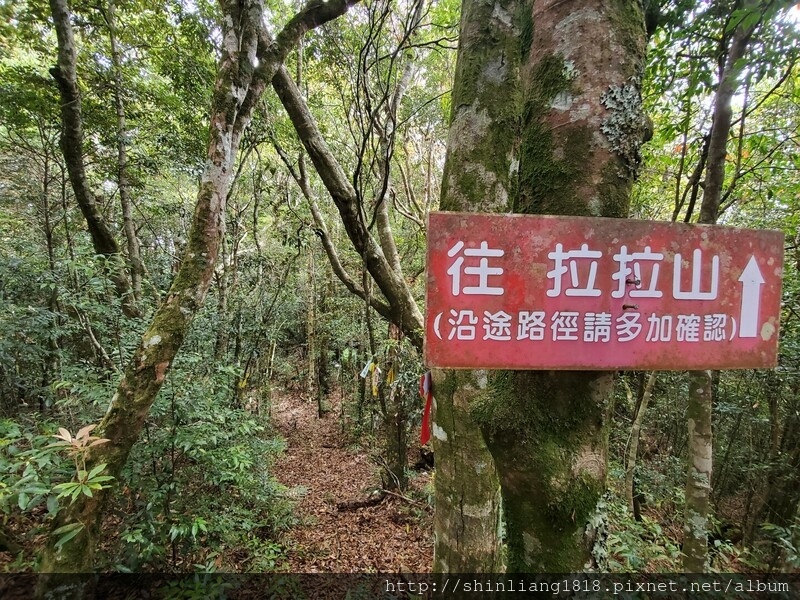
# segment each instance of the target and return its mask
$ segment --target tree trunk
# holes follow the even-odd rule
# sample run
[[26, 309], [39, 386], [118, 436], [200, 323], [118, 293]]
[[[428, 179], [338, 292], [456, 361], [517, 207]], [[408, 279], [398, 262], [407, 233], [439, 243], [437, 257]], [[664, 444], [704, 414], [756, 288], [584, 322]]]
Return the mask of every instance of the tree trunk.
[[[317, 364], [316, 360], [317, 348], [317, 336], [316, 332], [317, 328], [316, 309], [316, 280], [313, 247], [309, 253], [308, 264], [306, 316], [306, 389], [310, 397], [316, 397], [317, 383]], [[318, 406], [318, 413], [320, 413], [321, 406]], [[323, 415], [318, 414], [319, 418]]]
[[471, 406], [486, 388], [487, 371], [449, 371], [437, 370], [432, 373], [435, 393], [432, 428], [433, 446], [436, 459], [435, 483], [434, 550], [434, 571], [442, 573], [484, 573], [502, 572], [505, 567], [502, 546], [503, 529], [501, 491], [497, 470], [480, 429], [472, 418]]
[[[58, 277], [56, 266], [54, 239], [55, 227], [51, 213], [52, 209], [50, 201], [50, 151], [43, 131], [40, 129], [45, 153], [43, 163], [43, 169], [41, 190], [42, 208], [44, 221], [43, 225], [48, 261], [48, 271], [55, 282]], [[41, 388], [46, 389], [51, 384], [59, 370], [59, 350], [58, 327], [53, 327], [48, 338], [48, 352], [46, 356]], [[55, 319], [59, 319], [59, 291], [57, 286], [53, 286], [48, 301], [48, 307]], [[43, 412], [46, 408], [45, 395], [40, 393], [39, 409]]]
[[217, 302], [217, 328], [214, 347], [214, 362], [220, 362], [224, 360], [228, 350], [229, 340], [228, 303], [230, 293], [229, 284], [229, 259], [227, 255], [225, 239], [223, 238], [220, 243], [220, 258], [221, 268], [217, 270], [214, 276], [216, 280]]
[[389, 324], [388, 338], [392, 341], [387, 354], [385, 386], [384, 392], [386, 396], [386, 412], [383, 416], [384, 422], [384, 435], [386, 470], [386, 483], [388, 489], [405, 490], [408, 482], [406, 472], [408, 444], [408, 418], [405, 401], [405, 394], [398, 388], [397, 379], [403, 366], [400, 359], [398, 349], [404, 335], [396, 324]]
[[[689, 463], [685, 496], [685, 510], [683, 560], [684, 572], [701, 573], [706, 569], [708, 547], [709, 512], [713, 459], [712, 412], [713, 394], [713, 376], [711, 371], [691, 371], [689, 375], [689, 390], [687, 407]], [[738, 87], [738, 77], [742, 70], [742, 65], [738, 63], [743, 56], [756, 24], [744, 28], [741, 24], [735, 29], [720, 75], [720, 81], [714, 100], [714, 110], [708, 144], [708, 154], [699, 223], [704, 224], [716, 224], [724, 180], [727, 145], [732, 119], [731, 101]], [[757, 4], [752, 0], [744, 0], [745, 8], [754, 8]]]
[[324, 273], [323, 284], [318, 287], [317, 302], [317, 363], [316, 367], [317, 375], [317, 392], [320, 409], [324, 411], [323, 403], [332, 390], [331, 386], [330, 355], [331, 336], [326, 316], [329, 312], [328, 300], [334, 288], [334, 280], [332, 274], [323, 262], [322, 267]]
[[627, 456], [625, 480], [625, 489], [626, 497], [629, 509], [635, 516], [637, 513], [634, 506], [634, 475], [638, 454], [639, 439], [642, 425], [647, 407], [651, 398], [656, 378], [656, 372], [654, 371], [649, 374], [632, 426]]
[[[513, 212], [626, 217], [632, 180], [639, 164], [639, 148], [650, 124], [642, 112], [639, 88], [646, 41], [645, 24], [640, 4], [620, 1], [572, 3], [532, 0], [488, 4], [465, 0], [462, 7], [461, 33], [441, 205], [442, 209], [478, 212]], [[605, 488], [607, 453], [607, 417], [612, 398], [613, 374], [590, 372], [484, 372], [439, 372], [435, 376], [436, 411], [434, 433], [437, 462], [435, 571], [488, 571], [500, 568], [500, 496], [506, 536], [508, 571], [570, 572], [594, 565], [593, 551], [603, 525], [595, 516], [597, 503]]]
[[[164, 301], [156, 312], [123, 375], [106, 414], [97, 430], [97, 435], [110, 439], [109, 443], [92, 448], [87, 459], [87, 471], [99, 464], [106, 464], [105, 474], [118, 477], [141, 430], [150, 408], [185, 337], [188, 327], [204, 300], [216, 265], [220, 241], [224, 231], [225, 202], [229, 189], [240, 140], [262, 92], [292, 47], [306, 31], [343, 14], [352, 2], [348, 0], [310, 3], [291, 19], [273, 42], [264, 28], [262, 0], [222, 2], [222, 36], [221, 53], [213, 96], [207, 160], [201, 177], [191, 231], [180, 268]], [[79, 523], [83, 526], [77, 536], [56, 548], [57, 536], [51, 536], [43, 556], [40, 571], [46, 573], [91, 572], [103, 513], [110, 489], [97, 491], [91, 499], [82, 495], [73, 503], [61, 510], [53, 526], [54, 530], [67, 524]], [[59, 577], [41, 578], [37, 591], [37, 596], [44, 597], [58, 585]]]
[[117, 169], [118, 185], [123, 221], [123, 229], [127, 245], [128, 260], [130, 266], [131, 284], [134, 301], [139, 302], [142, 296], [142, 280], [144, 276], [144, 267], [141, 256], [140, 244], [136, 232], [133, 216], [133, 204], [130, 191], [131, 184], [128, 166], [128, 158], [127, 147], [129, 134], [126, 127], [125, 106], [123, 97], [124, 83], [123, 84], [121, 54], [118, 43], [115, 5], [114, 0], [109, 0], [106, 18], [109, 31], [109, 37], [113, 70], [113, 91], [117, 120], [117, 146], [118, 152]]
[[109, 259], [109, 273], [114, 284], [116, 292], [121, 299], [124, 313], [130, 317], [140, 316], [136, 307], [129, 282], [122, 267], [117, 243], [108, 225], [97, 207], [94, 194], [89, 185], [85, 170], [83, 147], [83, 128], [80, 91], [78, 87], [76, 67], [77, 55], [67, 0], [49, 0], [58, 42], [58, 64], [49, 71], [58, 84], [61, 101], [62, 130], [60, 143], [76, 200], [86, 220], [95, 252]]
[[684, 557], [683, 561], [684, 571], [691, 573], [703, 573], [706, 568], [708, 535], [708, 512], [710, 501], [713, 445], [712, 440], [712, 406], [711, 371], [692, 371], [689, 375], [689, 400], [687, 408], [689, 464], [685, 496], [685, 513], [683, 551]]

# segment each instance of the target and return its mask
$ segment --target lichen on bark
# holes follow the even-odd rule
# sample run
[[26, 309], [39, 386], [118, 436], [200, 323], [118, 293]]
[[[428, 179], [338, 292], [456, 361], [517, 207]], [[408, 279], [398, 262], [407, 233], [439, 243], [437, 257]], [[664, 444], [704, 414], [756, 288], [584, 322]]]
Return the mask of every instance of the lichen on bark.
[[640, 148], [645, 138], [651, 135], [651, 124], [643, 109], [639, 84], [634, 80], [621, 85], [612, 85], [601, 95], [601, 104], [609, 111], [609, 115], [604, 120], [601, 126], [601, 130], [605, 135], [613, 151], [618, 154], [623, 161], [625, 170], [617, 173], [622, 180], [630, 176], [636, 177], [641, 163]]
[[433, 429], [437, 464], [435, 479], [436, 498], [434, 568], [435, 572], [498, 572], [504, 570], [504, 559], [502, 549], [502, 512], [500, 486], [495, 467], [480, 430], [471, 418], [470, 407], [487, 380], [480, 372], [460, 371], [437, 371], [433, 374], [436, 393]]
[[[640, 74], [645, 44], [644, 18], [639, 4], [617, 0], [607, 3], [572, 3], [532, 0], [502, 3], [504, 14], [516, 16], [512, 25], [492, 21], [493, 3], [465, 0], [462, 13], [462, 31], [453, 96], [454, 108], [442, 194], [442, 209], [478, 212], [515, 212], [626, 217], [632, 177], [600, 127], [609, 113], [600, 100], [612, 86], [621, 86]], [[446, 372], [436, 377], [437, 421], [445, 429], [449, 444], [437, 446], [437, 533], [450, 522], [438, 518], [438, 512], [454, 510], [446, 487], [453, 484], [453, 473], [474, 477], [468, 465], [490, 460], [500, 484], [508, 571], [572, 572], [593, 564], [597, 555], [598, 505], [605, 487], [608, 413], [613, 389], [613, 374], [591, 372], [498, 372], [482, 375], [481, 386], [470, 382], [469, 376]], [[471, 452], [458, 452], [460, 438], [473, 444]], [[474, 427], [480, 427], [489, 454], [482, 449]], [[461, 460], [457, 472], [447, 460]], [[436, 562], [437, 571], [450, 566]], [[443, 551], [437, 537], [437, 556]], [[459, 385], [470, 393], [460, 394]]]

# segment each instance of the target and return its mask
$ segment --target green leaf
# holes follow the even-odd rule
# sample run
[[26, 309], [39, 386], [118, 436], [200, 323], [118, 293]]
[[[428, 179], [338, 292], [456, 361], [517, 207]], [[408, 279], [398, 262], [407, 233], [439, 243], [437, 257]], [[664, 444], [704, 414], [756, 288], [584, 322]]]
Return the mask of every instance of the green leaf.
[[178, 526], [174, 525], [171, 527], [170, 534], [170, 542], [174, 542], [177, 537], [181, 534], [180, 528]]
[[60, 498], [72, 495], [74, 502], [74, 500], [80, 492], [80, 484], [76, 482], [66, 482], [54, 486], [53, 491], [59, 491], [58, 497]]
[[54, 535], [64, 534], [70, 532], [74, 530], [83, 528], [83, 524], [79, 522], [72, 522], [74, 523], [69, 523], [56, 529], [51, 533]]
[[53, 531], [53, 535], [63, 534], [57, 541], [55, 545], [57, 549], [63, 546], [67, 542], [77, 536], [84, 527], [83, 523], [71, 523]]
[[40, 483], [37, 483], [30, 486], [26, 486], [23, 491], [28, 494], [35, 495], [43, 495], [47, 494], [50, 490], [50, 488]]
[[102, 463], [97, 465], [90, 471], [88, 475], [88, 479], [92, 479], [105, 469], [107, 465], [106, 463]]
[[47, 499], [47, 507], [49, 515], [55, 515], [59, 509], [58, 496], [50, 495]]
[[23, 491], [19, 493], [18, 498], [18, 505], [21, 510], [25, 510], [29, 502], [29, 498], [27, 494]]
[[99, 476], [92, 478], [89, 479], [90, 483], [100, 483], [113, 480], [114, 478], [113, 476], [109, 476], [103, 475], [104, 476]]

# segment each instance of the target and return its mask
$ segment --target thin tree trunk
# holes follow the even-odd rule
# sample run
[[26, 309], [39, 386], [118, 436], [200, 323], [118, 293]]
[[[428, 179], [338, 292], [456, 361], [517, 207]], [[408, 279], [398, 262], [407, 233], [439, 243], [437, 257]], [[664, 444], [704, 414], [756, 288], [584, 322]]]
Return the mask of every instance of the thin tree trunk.
[[654, 371], [649, 374], [631, 429], [630, 439], [627, 456], [625, 480], [625, 491], [629, 509], [632, 513], [637, 514], [634, 505], [634, 475], [638, 454], [638, 447], [641, 428], [646, 410], [652, 395], [653, 390], [656, 379], [656, 372]]
[[127, 131], [123, 93], [124, 87], [122, 73], [121, 53], [118, 44], [116, 18], [116, 12], [114, 0], [109, 0], [106, 18], [108, 27], [113, 71], [113, 91], [117, 121], [117, 148], [118, 152], [117, 169], [118, 185], [123, 221], [123, 230], [126, 238], [128, 258], [130, 265], [131, 284], [134, 301], [139, 302], [142, 297], [142, 280], [144, 276], [144, 266], [142, 260], [139, 240], [136, 234], [135, 223], [133, 217], [133, 203], [131, 197], [131, 185], [128, 167], [128, 155], [127, 148], [129, 131]]
[[[712, 409], [713, 397], [713, 374], [709, 371], [691, 371], [689, 375], [689, 389], [687, 406], [689, 463], [685, 496], [685, 513], [683, 550], [684, 556], [683, 564], [685, 572], [696, 573], [705, 572], [708, 551], [709, 512], [713, 459]], [[724, 181], [728, 140], [732, 121], [731, 101], [738, 87], [738, 77], [742, 70], [742, 64], [737, 64], [744, 55], [747, 45], [755, 27], [755, 24], [745, 28], [740, 25], [735, 29], [720, 76], [720, 82], [715, 96], [711, 130], [708, 143], [708, 155], [703, 198], [698, 222], [702, 224], [716, 224]], [[756, 4], [754, 0], [745, 0], [744, 8], [754, 8]]]
[[316, 283], [314, 253], [312, 248], [308, 257], [306, 315], [306, 390], [310, 396], [315, 396], [317, 385], [317, 372], [316, 368], [317, 340], [316, 331], [317, 327], [316, 314]]
[[702, 573], [706, 570], [708, 535], [708, 515], [710, 502], [713, 446], [712, 441], [712, 410], [711, 371], [691, 371], [689, 375], [689, 401], [687, 406], [689, 463], [685, 496], [685, 513], [683, 551], [684, 557], [683, 561], [684, 571], [691, 573]]
[[327, 265], [323, 263], [322, 268], [324, 273], [323, 284], [318, 288], [317, 301], [317, 340], [318, 344], [317, 361], [317, 377], [318, 401], [324, 413], [323, 401], [331, 393], [330, 352], [330, 333], [326, 318], [329, 310], [328, 301], [335, 286], [331, 271], [327, 270]]
[[214, 362], [222, 361], [227, 353], [229, 338], [228, 305], [229, 293], [229, 270], [225, 239], [223, 238], [220, 243], [220, 257], [221, 267], [215, 274], [217, 293], [217, 330], [215, 339], [214, 356]]
[[80, 92], [78, 88], [76, 66], [77, 56], [67, 0], [49, 0], [58, 42], [58, 64], [49, 71], [58, 84], [61, 101], [62, 134], [60, 143], [76, 200], [85, 218], [95, 251], [109, 260], [109, 273], [117, 294], [121, 298], [124, 314], [133, 317], [140, 316], [134, 300], [130, 284], [124, 271], [117, 243], [108, 225], [97, 207], [95, 196], [89, 185], [85, 171], [83, 141], [83, 129]]
[[[734, 446], [734, 441], [738, 435], [745, 412], [744, 410], [739, 410], [734, 424], [729, 433], [725, 453], [721, 462], [713, 472], [711, 501], [714, 506], [719, 500], [727, 482], [730, 462], [729, 459]], [[742, 520], [747, 522], [747, 513]], [[743, 465], [736, 465], [737, 471]]]
[[[50, 201], [50, 168], [51, 157], [45, 136], [41, 136], [44, 150], [41, 194], [44, 222], [43, 226], [48, 260], [48, 269], [54, 283], [58, 279], [56, 264], [54, 241], [54, 228], [52, 216], [52, 207]], [[53, 327], [48, 337], [48, 353], [45, 359], [44, 370], [42, 380], [42, 388], [47, 388], [53, 380], [58, 371], [59, 357], [59, 341], [55, 331], [59, 328]], [[58, 286], [54, 285], [49, 296], [48, 307], [55, 319], [61, 319], [58, 315], [59, 293]], [[46, 407], [44, 395], [40, 395], [40, 410], [44, 411]]]
[[[389, 324], [388, 338], [393, 342], [387, 354], [385, 392], [387, 396], [386, 407], [387, 411], [384, 417], [386, 460], [386, 483], [389, 489], [405, 490], [408, 482], [406, 472], [407, 457], [408, 417], [403, 394], [399, 391], [396, 380], [402, 368], [399, 356], [399, 345], [403, 337], [401, 330], [394, 324]], [[394, 377], [394, 382], [389, 381], [390, 372]]]

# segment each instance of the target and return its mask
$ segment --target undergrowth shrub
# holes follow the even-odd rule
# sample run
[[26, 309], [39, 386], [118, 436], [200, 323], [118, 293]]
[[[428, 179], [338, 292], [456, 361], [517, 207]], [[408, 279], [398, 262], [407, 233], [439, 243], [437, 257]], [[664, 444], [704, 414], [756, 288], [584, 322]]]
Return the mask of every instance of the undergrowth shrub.
[[217, 368], [199, 376], [190, 366], [198, 364], [198, 355], [187, 354], [176, 366], [152, 410], [140, 444], [135, 446], [123, 476], [124, 484], [120, 500], [123, 517], [119, 525], [121, 544], [113, 557], [113, 568], [126, 571], [160, 569], [212, 571], [267, 570], [277, 568], [284, 553], [275, 541], [278, 533], [293, 523], [292, 504], [272, 474], [272, 464], [285, 446], [270, 430], [264, 417], [252, 414], [235, 405], [231, 391], [237, 372], [228, 368]]

